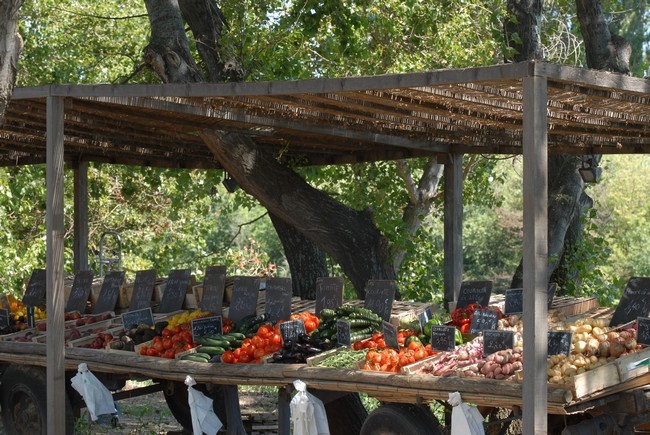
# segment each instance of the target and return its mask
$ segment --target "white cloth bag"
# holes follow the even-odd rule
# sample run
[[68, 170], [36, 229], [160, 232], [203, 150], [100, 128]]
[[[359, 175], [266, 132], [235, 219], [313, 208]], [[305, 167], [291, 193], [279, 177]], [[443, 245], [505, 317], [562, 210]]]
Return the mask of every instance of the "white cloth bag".
[[321, 400], [306, 391], [306, 384], [300, 380], [295, 380], [293, 383], [297, 392], [290, 402], [291, 419], [293, 424], [293, 435], [330, 435], [327, 418], [324, 406]]
[[108, 389], [104, 386], [88, 368], [86, 363], [81, 363], [78, 367], [78, 372], [71, 380], [71, 385], [82, 397], [90, 414], [92, 421], [96, 421], [100, 415], [113, 414], [117, 413], [112, 395]]
[[483, 435], [485, 434], [483, 426], [483, 417], [477, 409], [477, 408], [464, 403], [459, 392], [452, 393], [449, 393], [448, 403], [452, 405], [451, 428], [451, 435]]
[[188, 387], [188, 403], [190, 408], [193, 432], [194, 435], [201, 435], [204, 433], [208, 435], [215, 435], [222, 426], [222, 422], [214, 412], [213, 407], [213, 400], [194, 388], [192, 387], [197, 384], [190, 375], [186, 375], [185, 383]]

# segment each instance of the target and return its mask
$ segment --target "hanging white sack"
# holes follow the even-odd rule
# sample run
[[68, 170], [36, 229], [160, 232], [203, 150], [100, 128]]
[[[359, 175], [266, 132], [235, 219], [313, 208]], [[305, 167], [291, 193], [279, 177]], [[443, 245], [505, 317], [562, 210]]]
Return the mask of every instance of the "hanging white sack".
[[464, 403], [459, 392], [452, 393], [449, 393], [448, 403], [452, 405], [451, 426], [451, 435], [483, 435], [485, 434], [483, 426], [483, 417], [477, 409], [477, 408]]
[[222, 423], [218, 417], [214, 412], [213, 407], [213, 400], [194, 388], [192, 387], [197, 384], [190, 375], [186, 375], [185, 383], [188, 387], [188, 403], [190, 408], [193, 431], [193, 435], [201, 435], [204, 433], [208, 435], [214, 435], [221, 429]]
[[90, 414], [92, 421], [96, 421], [100, 415], [111, 414], [117, 413], [112, 395], [108, 389], [102, 384], [88, 368], [86, 363], [80, 363], [78, 367], [78, 372], [71, 380], [71, 385], [82, 397]]
[[290, 404], [291, 417], [293, 425], [293, 435], [329, 435], [329, 428], [324, 405], [321, 400], [306, 391], [306, 384], [300, 380], [296, 380], [292, 383], [297, 391]]

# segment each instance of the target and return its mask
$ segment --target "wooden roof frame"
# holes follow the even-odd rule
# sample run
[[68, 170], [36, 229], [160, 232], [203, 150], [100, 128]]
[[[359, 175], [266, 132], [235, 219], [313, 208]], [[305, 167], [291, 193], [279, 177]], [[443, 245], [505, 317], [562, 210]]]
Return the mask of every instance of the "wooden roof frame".
[[[205, 127], [251, 134], [260, 147], [282, 149], [285, 156], [303, 164], [343, 163], [444, 154], [457, 166], [463, 153], [523, 154], [524, 234], [523, 252], [525, 347], [523, 391], [523, 433], [545, 433], [547, 428], [546, 333], [548, 264], [547, 241], [547, 157], [549, 153], [650, 153], [650, 80], [534, 61], [496, 66], [369, 77], [250, 83], [162, 85], [55, 85], [16, 89], [0, 137], [0, 164], [47, 163], [47, 334], [56, 339], [47, 341], [48, 434], [62, 433], [65, 425], [64, 399], [63, 294], [63, 193], [64, 161], [101, 161], [169, 167], [216, 168], [220, 166], [192, 132]], [[444, 201], [453, 209], [462, 206], [457, 176], [452, 183], [455, 190]], [[458, 263], [459, 239], [445, 244], [445, 258], [451, 253]], [[462, 213], [453, 212], [452, 232], [462, 224]]]

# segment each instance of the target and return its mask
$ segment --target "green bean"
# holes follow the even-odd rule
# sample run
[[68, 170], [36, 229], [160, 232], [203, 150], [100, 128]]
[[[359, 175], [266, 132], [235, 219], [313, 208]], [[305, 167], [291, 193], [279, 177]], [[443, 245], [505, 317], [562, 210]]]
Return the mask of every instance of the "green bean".
[[325, 358], [315, 365], [319, 367], [340, 368], [353, 368], [357, 362], [364, 358], [367, 350], [365, 350], [339, 349], [331, 355]]

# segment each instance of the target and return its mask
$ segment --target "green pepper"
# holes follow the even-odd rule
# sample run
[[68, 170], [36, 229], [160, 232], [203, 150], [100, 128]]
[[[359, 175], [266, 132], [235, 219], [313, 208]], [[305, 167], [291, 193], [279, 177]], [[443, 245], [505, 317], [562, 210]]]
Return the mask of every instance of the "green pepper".
[[464, 340], [463, 341], [463, 336], [461, 332], [457, 327], [455, 330], [455, 341], [457, 345], [463, 344]]

